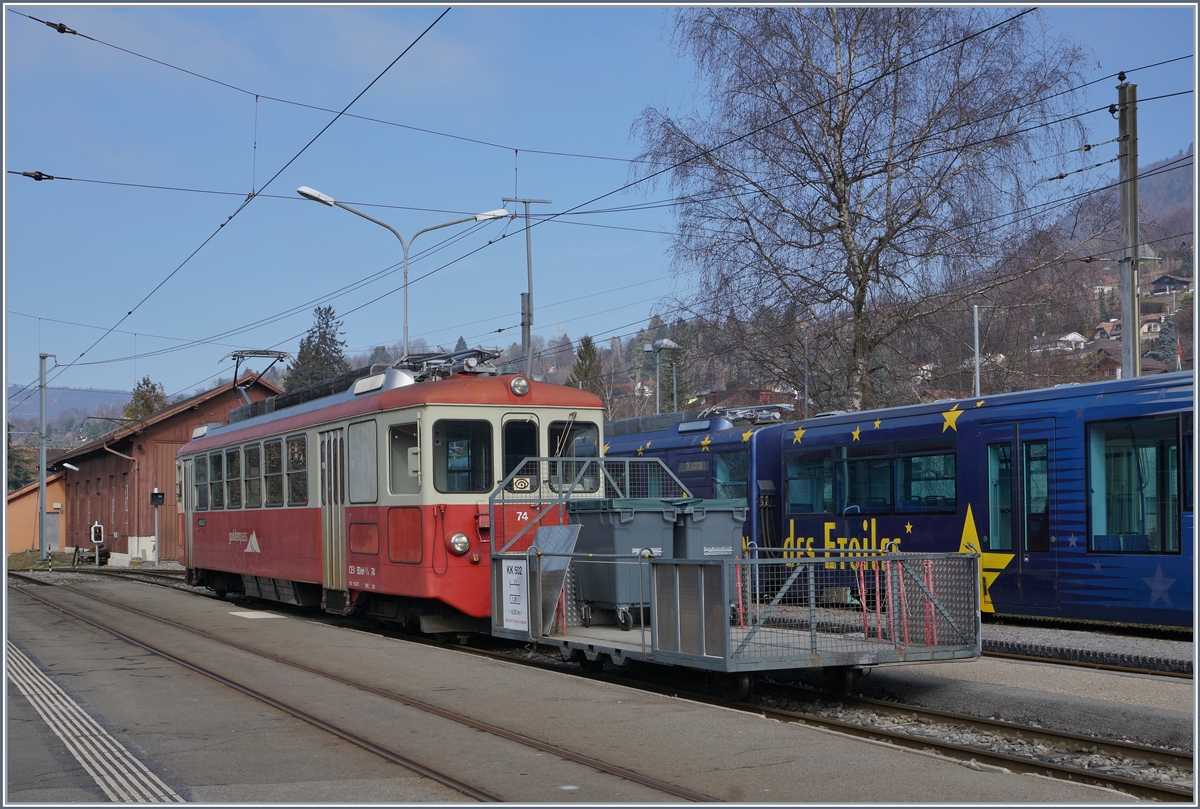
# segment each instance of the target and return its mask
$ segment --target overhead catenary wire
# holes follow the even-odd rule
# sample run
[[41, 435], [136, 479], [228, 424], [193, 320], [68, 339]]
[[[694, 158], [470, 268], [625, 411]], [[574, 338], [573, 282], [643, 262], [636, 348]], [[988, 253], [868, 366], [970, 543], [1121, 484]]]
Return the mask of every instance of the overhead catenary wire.
[[[564, 222], [557, 222], [560, 223], [564, 223], [581, 224], [588, 224], [586, 223], [568, 222], [562, 221]], [[598, 226], [601, 227], [614, 227], [612, 226]], [[530, 151], [536, 151], [534, 150], [527, 150]], [[1011, 19], [1015, 19], [1015, 16], [1014, 18]], [[1008, 22], [1008, 20], [1005, 21]], [[912, 64], [912, 62], [909, 63]], [[558, 215], [561, 216], [563, 215]], [[1172, 61], [1174, 61], [1173, 59]], [[424, 277], [423, 275], [422, 277]], [[368, 302], [370, 302], [369, 300]], [[352, 311], [354, 311], [353, 309]], [[257, 194], [256, 195], [257, 197]]]
[[[197, 255], [230, 222], [258, 196], [252, 193], [194, 250], [173, 270], [169, 273], [107, 331], [72, 361], [64, 365], [56, 364], [54, 378], [58, 377], [84, 357], [110, 333], [136, 311]], [[353, 99], [270, 178], [261, 188], [266, 188], [306, 151], [355, 103], [364, 95], [430, 31], [450, 12], [448, 7], [427, 27]], [[63, 34], [65, 26], [40, 21], [55, 28]]]

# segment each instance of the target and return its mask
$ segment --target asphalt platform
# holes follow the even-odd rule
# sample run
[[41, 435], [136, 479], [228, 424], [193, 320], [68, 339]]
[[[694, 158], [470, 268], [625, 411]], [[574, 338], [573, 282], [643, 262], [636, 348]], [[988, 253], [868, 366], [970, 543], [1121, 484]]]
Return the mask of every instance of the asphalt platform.
[[[1095, 803], [1133, 800], [1119, 792], [956, 762], [927, 752], [909, 751], [797, 724], [787, 724], [664, 696], [318, 623], [295, 611], [248, 610], [245, 604], [121, 582], [81, 585], [95, 592], [256, 648], [262, 648], [444, 708], [726, 801], [746, 803]], [[89, 803], [110, 801], [67, 731], [55, 730], [14, 682], [13, 655], [24, 656], [103, 730], [84, 740], [84, 751], [113, 741], [165, 788], [168, 800], [208, 803], [462, 803], [464, 796], [194, 672], [36, 602], [10, 588], [7, 594], [9, 677], [7, 690], [5, 803]], [[122, 631], [187, 659], [199, 658], [220, 673], [332, 722], [345, 723], [385, 747], [445, 769], [510, 801], [612, 803], [678, 802], [660, 793], [507, 740], [292, 669], [72, 596], [69, 602], [102, 620], [122, 623]]]

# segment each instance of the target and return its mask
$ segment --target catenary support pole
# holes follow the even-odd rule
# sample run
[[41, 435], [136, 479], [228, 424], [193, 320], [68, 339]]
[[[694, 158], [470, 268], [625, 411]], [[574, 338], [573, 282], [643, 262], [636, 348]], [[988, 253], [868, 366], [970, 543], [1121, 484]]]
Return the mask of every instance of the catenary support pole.
[[1119, 186], [1121, 238], [1123, 253], [1121, 261], [1120, 283], [1122, 304], [1122, 378], [1140, 376], [1139, 235], [1138, 195], [1137, 96], [1137, 85], [1126, 82], [1121, 74], [1122, 83], [1118, 85], [1119, 163]]
[[51, 558], [50, 539], [47, 535], [45, 514], [46, 510], [46, 456], [47, 434], [46, 401], [46, 358], [57, 356], [52, 354], [40, 353], [39, 398], [39, 494], [37, 519], [39, 542], [39, 560], [45, 560]]
[[502, 198], [503, 203], [513, 202], [525, 204], [525, 229], [527, 252], [527, 269], [528, 291], [521, 296], [522, 310], [521, 315], [522, 337], [522, 348], [525, 358], [525, 373], [526, 377], [532, 377], [531, 329], [533, 322], [533, 272], [530, 227], [530, 204], [551, 204], [550, 200], [529, 199], [521, 198]]

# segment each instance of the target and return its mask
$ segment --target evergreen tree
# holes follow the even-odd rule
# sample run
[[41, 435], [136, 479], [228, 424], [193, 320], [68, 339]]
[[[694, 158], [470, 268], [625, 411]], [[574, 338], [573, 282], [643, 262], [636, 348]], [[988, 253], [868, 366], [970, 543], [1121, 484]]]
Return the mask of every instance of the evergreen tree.
[[12, 492], [32, 482], [38, 478], [38, 466], [34, 456], [27, 448], [21, 447], [14, 448], [12, 437], [14, 426], [9, 422], [7, 434], [7, 454], [8, 458], [7, 477], [7, 491]]
[[571, 372], [566, 381], [566, 385], [589, 391], [603, 397], [605, 393], [602, 376], [603, 372], [600, 355], [591, 337], [585, 334], [580, 340], [575, 363]]
[[463, 336], [460, 335], [455, 345], [454, 352], [463, 351], [468, 349], [468, 345]]
[[391, 354], [384, 346], [377, 346], [372, 351], [367, 361], [368, 366], [379, 364], [389, 364], [394, 360]]
[[165, 391], [161, 383], [152, 382], [149, 376], [145, 376], [138, 382], [133, 391], [131, 400], [122, 411], [122, 417], [130, 421], [146, 417], [166, 406], [167, 402]]
[[337, 320], [333, 306], [314, 308], [314, 324], [302, 340], [294, 363], [289, 367], [286, 382], [286, 389], [290, 391], [344, 373], [350, 369], [344, 355], [345, 341], [340, 340], [342, 321]]

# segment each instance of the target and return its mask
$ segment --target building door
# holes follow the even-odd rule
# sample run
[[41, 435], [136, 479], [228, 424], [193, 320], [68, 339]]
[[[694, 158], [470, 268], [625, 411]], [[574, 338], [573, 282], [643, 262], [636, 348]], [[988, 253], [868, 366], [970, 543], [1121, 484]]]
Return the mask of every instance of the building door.
[[347, 581], [345, 538], [344, 534], [345, 514], [345, 457], [344, 430], [340, 428], [320, 433], [320, 485], [322, 532], [322, 584], [325, 591], [325, 608], [333, 610], [341, 610], [349, 607]]
[[[160, 561], [179, 561], [182, 557], [183, 539], [178, 532], [177, 507], [177, 489], [173, 474], [176, 469], [176, 453], [183, 444], [162, 442], [157, 444], [157, 481], [151, 488], [157, 487], [164, 495], [164, 504], [158, 507], [158, 524], [159, 534], [157, 546], [157, 553]], [[149, 492], [139, 495], [149, 498]]]
[[993, 604], [1035, 607], [1054, 607], [1058, 606], [1055, 495], [1053, 418], [1024, 421], [986, 424], [982, 428], [982, 437], [987, 449], [982, 470], [988, 485], [987, 509], [983, 517], [986, 549], [993, 553], [1014, 554], [1013, 560], [988, 588]]

